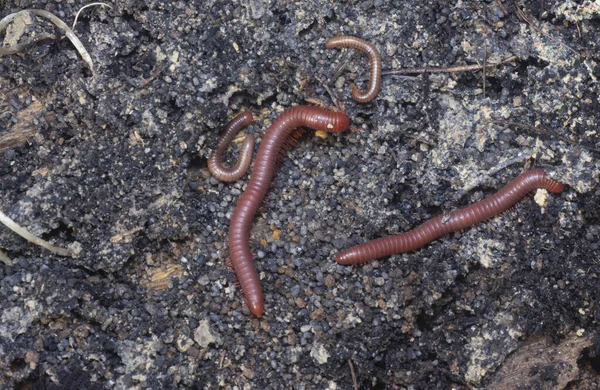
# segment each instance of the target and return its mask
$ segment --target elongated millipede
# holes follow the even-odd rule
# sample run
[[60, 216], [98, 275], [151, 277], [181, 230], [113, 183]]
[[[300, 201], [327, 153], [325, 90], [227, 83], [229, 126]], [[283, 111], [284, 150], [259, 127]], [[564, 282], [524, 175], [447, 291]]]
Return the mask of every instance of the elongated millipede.
[[260, 318], [264, 308], [262, 289], [257, 271], [254, 265], [249, 243], [251, 226], [254, 218], [268, 190], [271, 181], [276, 171], [278, 160], [285, 148], [286, 142], [294, 130], [299, 127], [303, 127], [330, 132], [341, 132], [349, 127], [349, 118], [345, 113], [330, 111], [320, 107], [308, 106], [299, 106], [288, 109], [277, 118], [268, 129], [260, 145], [254, 165], [251, 177], [246, 190], [240, 196], [236, 207], [231, 219], [229, 234], [229, 242], [230, 260], [247, 303], [252, 313]]
[[436, 217], [409, 231], [395, 235], [380, 238], [352, 247], [337, 254], [335, 258], [336, 262], [343, 265], [362, 264], [383, 257], [416, 250], [444, 235], [461, 230], [483, 221], [505, 211], [518, 202], [532, 190], [542, 188], [553, 193], [559, 193], [563, 191], [564, 185], [553, 179], [542, 169], [534, 169], [520, 175], [490, 197], [448, 214]]
[[244, 111], [236, 116], [227, 124], [223, 133], [218, 143], [217, 149], [208, 161], [208, 168], [212, 175], [219, 180], [227, 182], [232, 182], [237, 180], [245, 174], [251, 163], [255, 142], [255, 137], [251, 134], [246, 135], [243, 142], [238, 160], [232, 167], [228, 168], [223, 165], [223, 160], [222, 155], [238, 132], [252, 123], [253, 117], [249, 111]]
[[367, 103], [373, 100], [377, 95], [381, 86], [381, 76], [382, 70], [381, 57], [378, 51], [374, 45], [360, 38], [353, 36], [340, 36], [329, 39], [326, 43], [326, 49], [332, 49], [342, 47], [346, 47], [356, 49], [365, 53], [369, 57], [370, 65], [370, 77], [368, 86], [366, 90], [361, 90], [354, 85], [352, 87], [352, 97], [357, 101], [361, 103]]

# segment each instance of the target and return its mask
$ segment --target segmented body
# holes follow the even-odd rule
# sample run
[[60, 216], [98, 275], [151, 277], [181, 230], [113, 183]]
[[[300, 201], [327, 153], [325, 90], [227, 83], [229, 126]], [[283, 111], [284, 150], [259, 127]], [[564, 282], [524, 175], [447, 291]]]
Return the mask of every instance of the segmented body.
[[297, 127], [304, 127], [331, 132], [339, 132], [349, 128], [349, 119], [346, 114], [312, 106], [299, 106], [287, 110], [278, 117], [268, 129], [260, 145], [249, 182], [245, 191], [240, 196], [231, 220], [229, 234], [229, 242], [230, 260], [240, 285], [246, 301], [252, 313], [257, 316], [261, 316], [264, 310], [263, 293], [258, 274], [254, 265], [249, 243], [251, 226], [254, 218], [268, 190], [272, 179], [276, 171], [277, 163], [288, 138]]
[[352, 95], [355, 100], [361, 103], [367, 103], [376, 98], [381, 86], [381, 80], [382, 68], [381, 57], [378, 51], [374, 45], [360, 38], [353, 36], [340, 36], [329, 39], [326, 43], [326, 48], [331, 49], [343, 47], [356, 49], [364, 53], [369, 57], [370, 65], [370, 77], [368, 86], [366, 90], [361, 90], [354, 85], [353, 86]]
[[489, 197], [459, 210], [434, 218], [411, 230], [400, 234], [379, 238], [342, 251], [336, 255], [335, 261], [343, 265], [362, 264], [383, 257], [415, 250], [422, 247], [444, 235], [467, 228], [503, 212], [518, 202], [530, 192], [536, 189], [542, 188], [554, 193], [561, 193], [564, 188], [563, 184], [549, 177], [547, 173], [541, 169], [534, 169], [520, 175], [496, 193]]
[[252, 134], [248, 134], [244, 139], [237, 162], [230, 168], [224, 166], [222, 155], [236, 135], [243, 129], [252, 123], [253, 117], [250, 112], [244, 111], [236, 116], [227, 124], [223, 133], [218, 143], [217, 149], [208, 161], [208, 168], [212, 175], [219, 180], [227, 182], [232, 182], [237, 180], [245, 174], [251, 163], [255, 142], [255, 138]]

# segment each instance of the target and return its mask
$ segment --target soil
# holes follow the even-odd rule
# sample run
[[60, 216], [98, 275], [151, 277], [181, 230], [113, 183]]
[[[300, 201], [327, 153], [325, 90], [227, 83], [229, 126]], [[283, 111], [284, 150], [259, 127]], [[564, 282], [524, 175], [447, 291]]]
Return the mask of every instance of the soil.
[[[0, 56], [0, 209], [34, 234], [73, 251], [74, 258], [59, 257], [1, 228], [0, 247], [10, 259], [0, 265], [0, 387], [8, 389], [75, 388], [122, 389], [475, 389], [579, 389], [600, 387], [600, 283], [597, 266], [600, 259], [600, 104], [600, 5], [591, 1], [393, 1], [299, 2], [266, 0], [150, 1], [127, 0], [83, 9], [74, 30], [93, 60], [91, 71], [69, 39], [45, 40], [17, 54]], [[332, 106], [335, 100], [348, 112], [355, 130], [319, 138], [309, 131], [285, 156], [251, 236], [265, 297], [265, 316], [256, 319], [250, 313], [226, 263], [228, 223], [249, 176], [229, 185], [211, 178], [206, 166], [225, 122], [241, 110], [251, 109], [256, 121], [246, 130], [261, 139], [270, 123], [287, 108], [316, 101]], [[420, 250], [353, 267], [338, 266], [332, 258], [340, 250], [373, 238], [406, 231], [433, 217], [487, 197], [517, 175], [533, 167], [542, 168], [568, 186], [560, 195], [537, 193], [493, 220], [436, 241]], [[365, 56], [352, 50], [324, 50], [325, 40], [341, 34], [359, 36], [373, 43], [381, 53], [384, 71], [406, 68], [504, 64], [477, 70], [383, 76], [381, 92], [371, 104], [358, 104], [351, 99], [351, 82], [364, 86], [369, 64]], [[25, 15], [0, 34], [5, 46], [33, 41], [46, 34], [65, 34], [45, 19]], [[2, 1], [2, 16], [30, 7], [50, 11], [70, 26], [84, 1]]]

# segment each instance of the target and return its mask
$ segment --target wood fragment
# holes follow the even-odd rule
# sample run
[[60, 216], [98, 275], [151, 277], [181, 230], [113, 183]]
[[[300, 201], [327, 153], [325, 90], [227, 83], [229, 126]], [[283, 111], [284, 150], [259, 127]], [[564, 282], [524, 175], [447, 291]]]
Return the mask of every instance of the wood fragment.
[[126, 237], [130, 236], [139, 231], [143, 229], [143, 228], [139, 226], [124, 232], [117, 234], [113, 236], [108, 240], [113, 243], [117, 243], [121, 241]]
[[178, 264], [168, 264], [162, 267], [152, 269], [147, 279], [141, 281], [141, 284], [145, 287], [149, 288], [154, 291], [158, 291], [163, 290], [168, 288], [171, 280], [181, 278], [183, 275], [183, 267]]
[[9, 149], [14, 148], [23, 144], [30, 138], [34, 136], [38, 131], [34, 124], [35, 115], [42, 111], [43, 107], [42, 103], [38, 101], [35, 101], [24, 109], [20, 111], [17, 115], [18, 122], [7, 132], [1, 135], [0, 136], [0, 152]]

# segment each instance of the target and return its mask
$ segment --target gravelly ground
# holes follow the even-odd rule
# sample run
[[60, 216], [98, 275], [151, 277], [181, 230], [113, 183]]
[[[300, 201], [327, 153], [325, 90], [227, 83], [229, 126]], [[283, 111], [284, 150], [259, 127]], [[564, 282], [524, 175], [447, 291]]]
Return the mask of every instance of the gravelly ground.
[[[521, 378], [521, 388], [577, 389], [598, 386], [598, 359], [600, 216], [597, 207], [600, 200], [599, 66], [600, 5], [591, 1], [467, 2], [428, 1], [298, 2], [249, 0], [245, 1], [163, 2], [121, 1], [108, 10], [97, 6], [83, 11], [75, 30], [93, 58], [95, 73], [86, 68], [68, 39], [44, 43], [17, 55], [0, 56], [0, 199], [2, 211], [36, 234], [78, 252], [75, 259], [58, 258], [1, 229], [0, 244], [13, 263], [0, 265], [0, 384], [1, 388], [203, 388], [386, 389], [512, 388], [507, 378]], [[315, 98], [331, 104], [326, 85], [335, 92], [359, 131], [302, 139], [282, 163], [263, 212], [255, 222], [252, 238], [265, 295], [266, 314], [260, 319], [251, 317], [225, 264], [229, 218], [248, 178], [227, 185], [210, 178], [205, 161], [215, 148], [221, 126], [241, 109], [251, 109], [257, 121], [248, 129], [259, 137], [283, 110]], [[529, 167], [542, 167], [569, 186], [563, 194], [526, 200], [498, 218], [435, 242], [421, 250], [358, 267], [341, 267], [332, 262], [335, 252], [366, 240], [410, 229], [436, 215], [484, 198]], [[494, 63], [516, 55], [516, 60], [486, 71], [485, 82], [481, 71], [383, 78], [382, 91], [373, 103], [360, 105], [350, 99], [350, 79], [367, 74], [367, 59], [350, 51], [324, 50], [326, 39], [341, 34], [358, 35], [374, 43], [382, 53], [384, 69]], [[35, 2], [2, 0], [2, 16], [28, 7], [52, 11], [69, 25], [84, 1]], [[569, 350], [563, 359], [540, 359], [531, 367], [510, 363], [532, 350], [531, 345], [544, 345], [533, 352]], [[34, 19], [18, 42], [54, 30], [45, 21]], [[25, 134], [28, 141], [9, 143], [6, 135]], [[8, 30], [5, 42], [17, 34]]]

